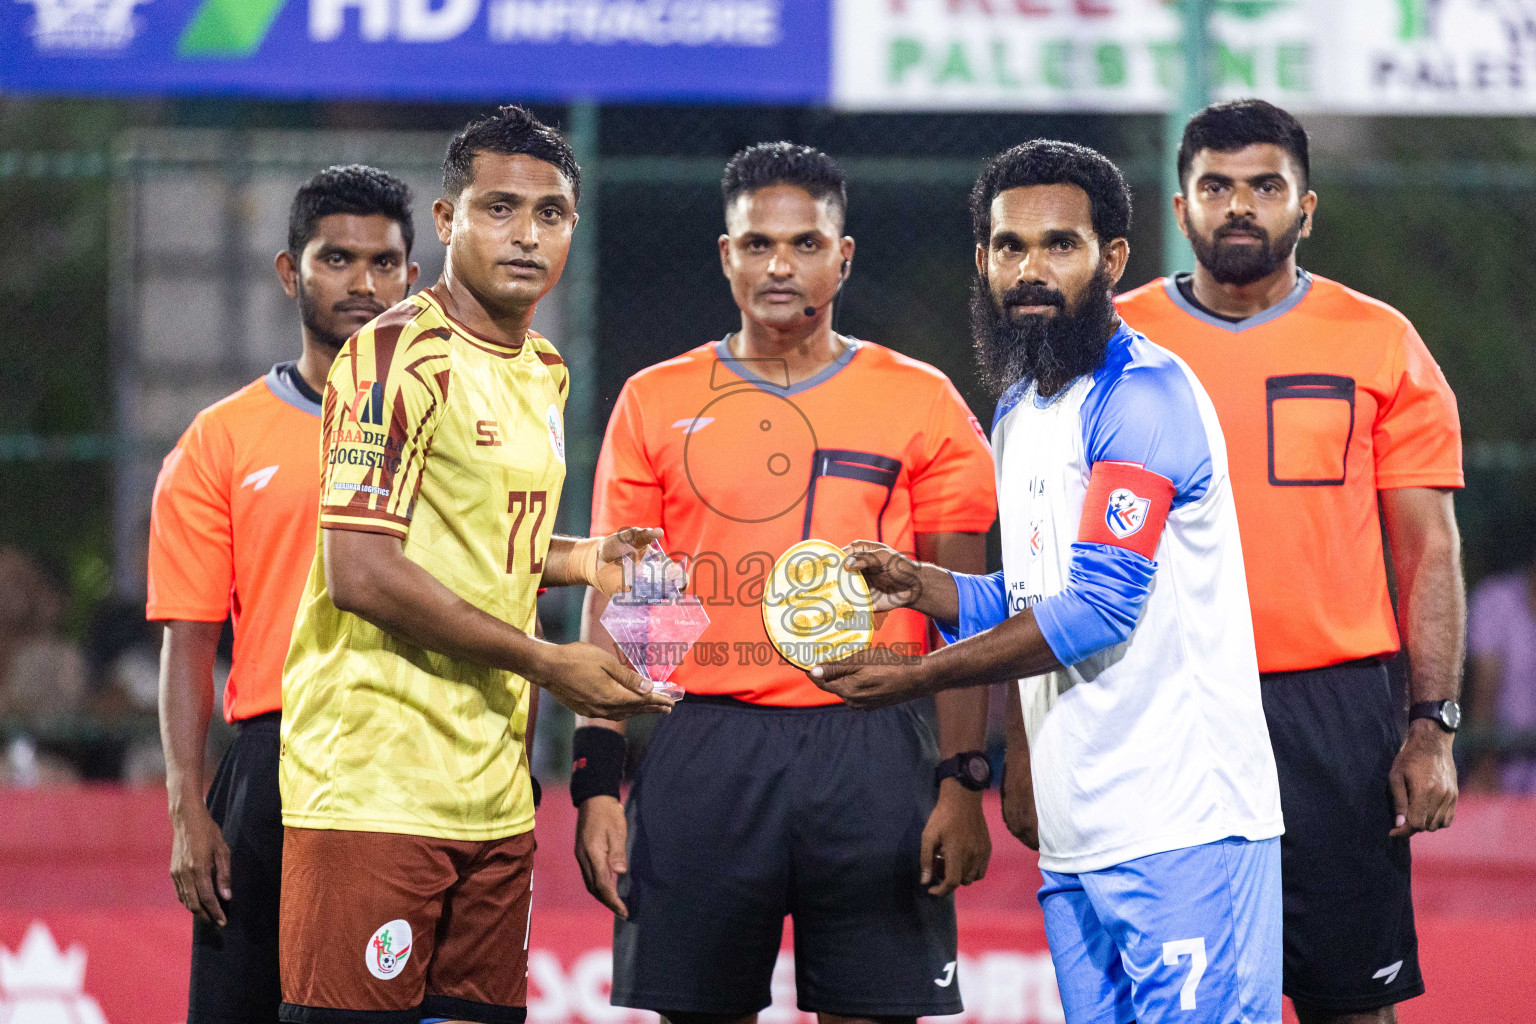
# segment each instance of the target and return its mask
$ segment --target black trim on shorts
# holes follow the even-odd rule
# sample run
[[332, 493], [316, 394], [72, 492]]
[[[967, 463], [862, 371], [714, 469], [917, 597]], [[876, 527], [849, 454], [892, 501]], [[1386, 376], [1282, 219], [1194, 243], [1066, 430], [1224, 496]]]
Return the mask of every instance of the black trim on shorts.
[[306, 1006], [284, 1002], [280, 1006], [278, 1020], [287, 1024], [419, 1024], [423, 1014], [420, 1007], [403, 1010], [360, 1010]]
[[418, 1024], [422, 1019], [439, 1017], [483, 1024], [526, 1024], [527, 1007], [509, 1007], [429, 993], [419, 1007], [403, 1010], [363, 1010], [317, 1007], [286, 1003], [281, 1004], [278, 1019], [286, 1024]]
[[497, 1005], [442, 995], [428, 994], [422, 1004], [418, 1020], [423, 1017], [444, 1017], [454, 1020], [472, 1021], [476, 1024], [525, 1024], [528, 1008]]

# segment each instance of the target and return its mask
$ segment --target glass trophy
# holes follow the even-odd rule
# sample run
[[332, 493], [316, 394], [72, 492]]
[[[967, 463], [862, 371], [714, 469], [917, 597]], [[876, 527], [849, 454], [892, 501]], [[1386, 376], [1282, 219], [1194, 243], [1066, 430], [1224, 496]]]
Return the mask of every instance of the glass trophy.
[[634, 668], [653, 683], [654, 691], [675, 700], [685, 694], [682, 686], [668, 681], [710, 623], [699, 599], [685, 591], [686, 577], [683, 567], [669, 558], [657, 542], [653, 541], [640, 559], [625, 555], [624, 573], [628, 589], [612, 597], [600, 621]]

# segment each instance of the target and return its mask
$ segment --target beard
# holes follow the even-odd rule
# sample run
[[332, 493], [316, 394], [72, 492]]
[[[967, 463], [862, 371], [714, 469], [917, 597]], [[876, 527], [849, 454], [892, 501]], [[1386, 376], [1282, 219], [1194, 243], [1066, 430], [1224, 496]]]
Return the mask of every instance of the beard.
[[[1273, 274], [1280, 269], [1295, 251], [1305, 219], [1305, 214], [1300, 215], [1294, 223], [1276, 239], [1271, 239], [1267, 231], [1250, 219], [1226, 222], [1206, 238], [1193, 229], [1186, 209], [1184, 222], [1197, 260], [1219, 283], [1238, 286], [1251, 284]], [[1223, 244], [1223, 239], [1235, 233], [1246, 233], [1259, 237], [1259, 244], [1246, 246]]]
[[[1096, 370], [1104, 363], [1108, 341], [1118, 325], [1107, 268], [1099, 266], [1075, 307], [1070, 309], [1062, 293], [1040, 285], [1016, 285], [1004, 294], [1001, 310], [986, 279], [979, 275], [973, 282], [970, 305], [973, 341], [981, 378], [995, 397], [1020, 381], [1034, 382], [1040, 395], [1052, 397], [1078, 377]], [[1051, 316], [1031, 314], [1013, 321], [1002, 310], [1012, 304], [1055, 305], [1059, 312]]]
[[319, 302], [304, 289], [302, 274], [297, 280], [297, 298], [303, 325], [318, 343], [337, 353], [351, 334], [338, 334], [333, 323], [329, 323], [322, 315]]

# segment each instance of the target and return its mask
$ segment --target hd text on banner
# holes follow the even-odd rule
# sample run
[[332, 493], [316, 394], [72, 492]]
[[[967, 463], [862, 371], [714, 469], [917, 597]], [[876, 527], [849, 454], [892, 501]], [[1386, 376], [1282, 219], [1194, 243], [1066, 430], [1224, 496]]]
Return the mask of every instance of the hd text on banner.
[[826, 100], [829, 78], [829, 11], [826, 0], [9, 0], [0, 4], [0, 91], [81, 94], [243, 94], [260, 96], [440, 99], [679, 99], [814, 103]]

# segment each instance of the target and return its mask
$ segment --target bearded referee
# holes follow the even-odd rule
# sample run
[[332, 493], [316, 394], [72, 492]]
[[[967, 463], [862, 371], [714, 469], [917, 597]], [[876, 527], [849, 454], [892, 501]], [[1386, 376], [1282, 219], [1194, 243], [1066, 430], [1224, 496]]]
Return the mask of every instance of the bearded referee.
[[[1285, 894], [1285, 987], [1303, 1023], [1395, 1021], [1394, 1004], [1423, 992], [1411, 898], [1409, 835], [1450, 825], [1458, 795], [1452, 752], [1463, 651], [1465, 604], [1452, 492], [1463, 485], [1457, 400], [1408, 318], [1382, 302], [1297, 267], [1296, 247], [1311, 232], [1319, 198], [1311, 191], [1307, 133], [1292, 115], [1262, 100], [1241, 100], [1210, 106], [1189, 121], [1177, 159], [1182, 190], [1173, 207], [1198, 259], [1194, 273], [1153, 282], [1119, 298], [1124, 320], [1186, 360], [1209, 392], [1227, 439], [1253, 615], [1266, 718], [1278, 767], [1286, 829], [1281, 845]], [[1411, 697], [1406, 738], [1383, 662], [1402, 648], [1409, 659]], [[1390, 545], [1391, 581], [1382, 546], [1383, 525]]]
[[[409, 259], [414, 236], [409, 190], [402, 181], [373, 168], [355, 165], [325, 169], [300, 187], [291, 205], [287, 246], [274, 260], [280, 284], [298, 306], [301, 355], [199, 413], [164, 463], [152, 501], [147, 617], [165, 622], [159, 701], [173, 832], [172, 875], [179, 900], [194, 914], [189, 1024], [276, 1021], [280, 999], [277, 940], [282, 839], [277, 775], [282, 667], [313, 551], [319, 506], [321, 391], [332, 362], [349, 335], [405, 296], [419, 269]], [[221, 714], [238, 729], [205, 797], [204, 753], [215, 688], [212, 668], [223, 622], [232, 616], [236, 643]]]

